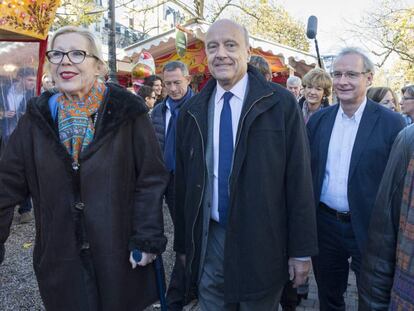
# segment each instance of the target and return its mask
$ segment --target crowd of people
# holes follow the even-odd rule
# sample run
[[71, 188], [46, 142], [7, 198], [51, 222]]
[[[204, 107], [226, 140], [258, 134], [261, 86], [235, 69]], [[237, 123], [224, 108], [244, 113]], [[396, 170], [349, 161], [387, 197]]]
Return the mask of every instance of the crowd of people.
[[182, 310], [187, 303], [196, 298], [202, 311], [257, 311], [292, 310], [307, 296], [310, 269], [314, 270], [321, 311], [347, 310], [344, 300], [350, 268], [355, 272], [359, 298], [359, 310], [414, 310], [414, 212], [412, 194], [414, 187], [414, 129], [410, 125], [414, 117], [414, 84], [403, 87], [401, 103], [389, 87], [372, 87], [375, 69], [370, 59], [358, 48], [345, 48], [335, 57], [330, 74], [320, 68], [312, 69], [301, 78], [292, 75], [284, 87], [272, 82], [272, 73], [265, 59], [251, 54], [247, 29], [231, 20], [221, 19], [210, 25], [205, 37], [205, 50], [211, 78], [198, 94], [192, 89], [189, 69], [182, 61], [170, 61], [163, 67], [162, 76], [153, 75], [147, 78], [136, 94], [116, 84], [105, 82], [107, 68], [102, 56], [101, 45], [89, 30], [71, 26], [59, 28], [50, 40], [41, 96], [33, 97], [37, 74], [30, 68], [20, 68], [15, 82], [0, 87], [1, 156], [0, 163], [0, 265], [7, 256], [5, 244], [10, 232], [15, 206], [20, 205], [21, 223], [29, 220], [23, 216], [34, 212], [36, 231], [33, 264], [44, 306], [48, 310], [142, 310], [160, 298], [153, 265], [166, 248], [161, 207], [165, 201], [174, 224], [174, 266], [166, 294], [167, 310]]

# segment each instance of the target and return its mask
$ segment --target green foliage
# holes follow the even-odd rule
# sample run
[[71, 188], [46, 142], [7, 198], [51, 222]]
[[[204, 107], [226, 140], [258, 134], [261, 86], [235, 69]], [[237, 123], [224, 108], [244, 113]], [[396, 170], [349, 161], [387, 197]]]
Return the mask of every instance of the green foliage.
[[251, 35], [256, 35], [265, 39], [271, 40], [275, 42], [293, 47], [305, 51], [309, 51], [310, 45], [309, 41], [306, 37], [306, 33], [305, 26], [300, 22], [294, 19], [282, 6], [278, 5], [273, 1], [261, 0], [257, 0], [255, 1], [240, 2], [240, 6], [245, 14], [235, 14], [231, 17], [243, 25], [245, 25]]
[[86, 26], [99, 21], [103, 17], [103, 12], [97, 13], [101, 8], [97, 6], [94, 0], [63, 0], [60, 7], [57, 12], [53, 28], [58, 28], [67, 25], [73, 25], [78, 26], [82, 25]]
[[362, 42], [366, 44], [372, 52], [380, 58], [380, 67], [390, 59], [397, 57], [397, 61], [394, 61], [394, 67], [389, 72], [390, 75], [399, 77], [398, 85], [414, 81], [414, 5], [408, 6], [402, 0], [383, 0], [377, 7], [370, 12], [367, 12], [361, 23], [354, 28], [353, 32], [360, 36]]

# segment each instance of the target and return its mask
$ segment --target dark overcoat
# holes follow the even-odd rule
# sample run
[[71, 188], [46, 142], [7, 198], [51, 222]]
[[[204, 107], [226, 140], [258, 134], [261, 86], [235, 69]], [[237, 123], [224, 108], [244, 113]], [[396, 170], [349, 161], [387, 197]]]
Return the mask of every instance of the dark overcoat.
[[[400, 296], [390, 294], [394, 290], [398, 292], [410, 291], [410, 287], [400, 286], [396, 284], [412, 284], [412, 278], [407, 277], [412, 269], [412, 258], [413, 240], [404, 238], [400, 232], [409, 227], [412, 220], [407, 220], [410, 210], [406, 208], [401, 208], [404, 196], [409, 197], [409, 191], [404, 192], [407, 173], [414, 150], [414, 126], [409, 126], [399, 133], [392, 148], [376, 199], [370, 223], [367, 245], [362, 262], [359, 303], [359, 311], [365, 311], [369, 310], [382, 311], [389, 310], [391, 299], [397, 300]], [[397, 260], [404, 263], [405, 269], [398, 269]], [[408, 304], [404, 299], [400, 299], [401, 305]], [[406, 300], [411, 300], [413, 295], [406, 297]], [[405, 255], [411, 252], [411, 256]]]
[[29, 102], [27, 111], [20, 121], [10, 140], [0, 164], [0, 246], [8, 237], [13, 215], [13, 207], [21, 202], [30, 195], [33, 200], [36, 228], [36, 236], [33, 263], [42, 299], [47, 310], [100, 311], [141, 310], [157, 299], [154, 269], [152, 265], [132, 269], [129, 260], [130, 250], [136, 248], [142, 251], [159, 254], [165, 250], [166, 240], [163, 231], [161, 200], [168, 179], [154, 131], [142, 100], [118, 86], [109, 84], [104, 102], [99, 110], [94, 140], [80, 155], [79, 166], [73, 165], [71, 158], [59, 140], [55, 123], [52, 119], [48, 103], [49, 93], [45, 93]]
[[[304, 123], [296, 101], [292, 94], [280, 86], [266, 81], [256, 69], [248, 67], [249, 82], [248, 91], [241, 113], [235, 146], [234, 161], [229, 181], [230, 201], [229, 219], [226, 229], [224, 264], [224, 294], [226, 302], [235, 302], [259, 299], [268, 294], [282, 288], [288, 278], [288, 258], [312, 256], [317, 253], [316, 225], [311, 178], [309, 151]], [[206, 170], [205, 149], [208, 132], [208, 104], [216, 86], [216, 80], [212, 79], [199, 94], [189, 100], [180, 112], [177, 128], [176, 196], [175, 250], [186, 255], [187, 283], [187, 295], [196, 293], [200, 262], [203, 227], [202, 203], [206, 187]]]

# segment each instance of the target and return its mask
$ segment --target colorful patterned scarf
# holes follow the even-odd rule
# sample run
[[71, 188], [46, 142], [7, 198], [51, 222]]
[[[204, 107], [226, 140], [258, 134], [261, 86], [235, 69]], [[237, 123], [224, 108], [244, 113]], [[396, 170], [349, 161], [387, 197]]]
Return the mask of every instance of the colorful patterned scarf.
[[60, 140], [72, 157], [75, 162], [78, 162], [80, 153], [90, 144], [94, 137], [95, 127], [94, 121], [91, 116], [97, 113], [98, 109], [103, 101], [106, 87], [103, 83], [96, 81], [88, 94], [76, 101], [70, 100], [63, 94], [57, 98], [58, 108], [58, 124]]
[[401, 205], [396, 255], [396, 264], [394, 276], [394, 281], [391, 293], [391, 298], [389, 310], [410, 311], [414, 311], [414, 154], [413, 154], [409, 163], [405, 180]]

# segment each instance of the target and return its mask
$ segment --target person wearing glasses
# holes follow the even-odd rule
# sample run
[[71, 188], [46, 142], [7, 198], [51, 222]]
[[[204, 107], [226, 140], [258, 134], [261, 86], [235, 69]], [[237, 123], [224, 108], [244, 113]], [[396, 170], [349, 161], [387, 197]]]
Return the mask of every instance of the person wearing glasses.
[[414, 85], [407, 85], [401, 89], [402, 96], [400, 104], [407, 126], [408, 125], [412, 124], [414, 119]]
[[400, 112], [400, 111], [397, 98], [393, 90], [388, 87], [372, 87], [370, 88], [369, 88], [367, 93], [367, 97], [375, 102], [379, 103], [385, 107], [394, 111]]
[[144, 85], [138, 90], [137, 96], [138, 95], [143, 99], [145, 100], [145, 103], [148, 108], [150, 113], [154, 107], [156, 100], [157, 99], [155, 93], [151, 87]]
[[[166, 240], [163, 231], [162, 198], [168, 179], [159, 146], [143, 100], [117, 85], [100, 82], [107, 71], [102, 57], [101, 46], [90, 30], [68, 26], [56, 31], [50, 41], [50, 47], [46, 54], [48, 61], [48, 69], [60, 93], [54, 94], [47, 91], [40, 96], [29, 101], [27, 112], [21, 119], [0, 162], [0, 259], [4, 258], [4, 244], [9, 234], [14, 206], [22, 201], [30, 194], [33, 199], [36, 224], [36, 237], [33, 258], [33, 263], [44, 307], [49, 310], [141, 310], [158, 299], [155, 275], [151, 262], [165, 250]], [[141, 251], [141, 261], [131, 255], [134, 249]]]
[[347, 288], [348, 275], [350, 266], [356, 275], [358, 290], [360, 285], [360, 271], [362, 251], [366, 245], [369, 224], [376, 194], [395, 138], [404, 125], [404, 121], [400, 115], [368, 99], [366, 95], [374, 75], [374, 65], [364, 53], [355, 48], [344, 48], [335, 59], [332, 70], [333, 88], [340, 103], [318, 111], [312, 116], [307, 124], [310, 143], [313, 184], [317, 214], [317, 222], [319, 254], [313, 258], [313, 262], [320, 304], [320, 310], [325, 311], [345, 310], [344, 294]]

